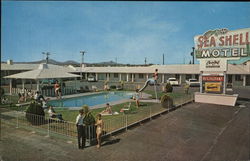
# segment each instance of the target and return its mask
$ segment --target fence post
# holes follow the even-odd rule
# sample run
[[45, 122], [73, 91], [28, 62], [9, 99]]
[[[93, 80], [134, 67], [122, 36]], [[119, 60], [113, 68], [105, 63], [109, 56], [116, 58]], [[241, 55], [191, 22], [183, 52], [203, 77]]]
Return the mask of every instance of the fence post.
[[168, 103], [168, 114], [170, 109], [171, 108], [169, 104], [169, 100]]
[[19, 122], [18, 113], [16, 112], [17, 121], [16, 128], [19, 128]]
[[125, 116], [126, 121], [125, 119], [126, 126], [126, 130], [127, 132], [128, 124], [128, 115], [125, 115]]
[[50, 137], [50, 119], [48, 117], [48, 126], [47, 131], [48, 129], [47, 133], [47, 137]]
[[184, 98], [185, 97], [181, 97], [181, 108], [183, 106]]
[[152, 110], [150, 105], [150, 120], [152, 120]]

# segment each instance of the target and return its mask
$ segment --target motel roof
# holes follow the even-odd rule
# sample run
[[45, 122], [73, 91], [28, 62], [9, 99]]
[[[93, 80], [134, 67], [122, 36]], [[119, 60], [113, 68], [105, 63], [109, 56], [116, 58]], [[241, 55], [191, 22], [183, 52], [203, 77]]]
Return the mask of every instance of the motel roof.
[[[199, 64], [192, 64], [166, 65], [162, 65], [142, 66], [130, 67], [126, 66], [122, 67], [84, 67], [83, 66], [82, 71], [80, 67], [67, 66], [61, 66], [57, 65], [47, 64], [49, 68], [55, 70], [53, 71], [58, 71], [70, 73], [77, 73], [81, 72], [86, 73], [135, 73], [154, 73], [155, 69], [158, 69], [158, 73], [161, 74], [198, 74], [200, 73], [199, 68]], [[228, 69], [227, 74], [250, 74], [250, 61], [248, 61], [243, 64], [228, 64]], [[39, 64], [12, 64], [12, 65], [1, 63], [1, 70], [33, 70], [38, 68]]]
[[146, 67], [145, 66], [137, 67], [84, 67], [82, 72], [91, 73], [154, 73], [155, 69], [158, 69], [158, 73], [160, 74], [165, 73], [173, 74], [177, 73], [182, 74], [194, 74], [199, 73], [199, 66], [198, 64], [190, 65], [184, 64], [186, 65], [154, 65]]

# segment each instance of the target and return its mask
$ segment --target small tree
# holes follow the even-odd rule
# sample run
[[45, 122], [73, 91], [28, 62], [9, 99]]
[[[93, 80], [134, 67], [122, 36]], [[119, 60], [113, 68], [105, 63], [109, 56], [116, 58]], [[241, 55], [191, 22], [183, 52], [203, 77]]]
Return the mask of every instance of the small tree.
[[165, 87], [166, 92], [169, 93], [167, 92], [171, 93], [173, 90], [173, 88], [171, 84], [169, 83], [167, 83]]
[[89, 109], [90, 108], [86, 105], [85, 105], [81, 108], [83, 108], [85, 115], [84, 120], [84, 124], [85, 124], [87, 128], [86, 129], [86, 138], [95, 138], [96, 136], [96, 127], [94, 126], [95, 122], [95, 117], [94, 117]]
[[163, 108], [169, 108], [173, 107], [173, 99], [169, 96], [166, 94], [162, 96], [161, 99], [161, 104]]
[[45, 113], [41, 105], [36, 102], [37, 101], [32, 101], [26, 111], [26, 117], [29, 122], [34, 125], [39, 125], [44, 123], [45, 121]]
[[89, 111], [89, 107], [86, 105], [85, 105], [81, 108], [83, 108], [85, 115], [84, 121], [85, 125], [91, 125], [95, 124], [95, 119], [90, 110]]

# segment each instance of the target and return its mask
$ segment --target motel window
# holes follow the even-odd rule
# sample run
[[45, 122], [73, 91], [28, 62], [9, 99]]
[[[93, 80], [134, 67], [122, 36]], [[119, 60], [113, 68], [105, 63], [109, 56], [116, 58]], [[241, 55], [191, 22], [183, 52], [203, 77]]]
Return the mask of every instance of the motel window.
[[199, 75], [197, 73], [195, 76], [195, 79], [199, 80]]
[[179, 74], [175, 74], [175, 78], [178, 79], [179, 79]]
[[243, 79], [242, 80], [241, 75], [235, 75], [235, 81], [242, 81]]
[[118, 73], [114, 73], [114, 78], [118, 78]]
[[139, 79], [143, 79], [144, 77], [144, 75], [143, 74], [139, 74]]

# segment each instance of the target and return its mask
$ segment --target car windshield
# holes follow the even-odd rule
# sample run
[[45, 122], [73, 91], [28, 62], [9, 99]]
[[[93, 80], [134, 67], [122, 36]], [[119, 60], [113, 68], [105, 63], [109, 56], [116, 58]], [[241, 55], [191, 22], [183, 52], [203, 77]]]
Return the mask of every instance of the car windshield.
[[174, 78], [169, 78], [169, 81], [176, 81], [176, 79]]
[[191, 79], [190, 82], [196, 82], [198, 80], [194, 79]]

